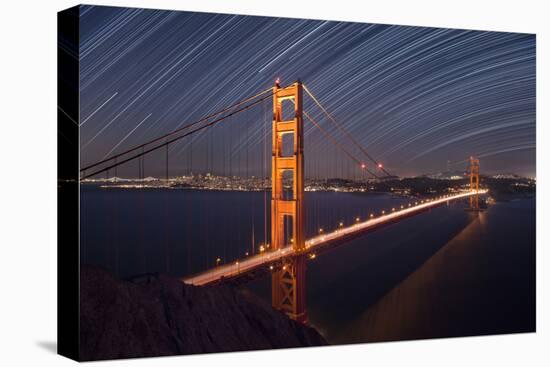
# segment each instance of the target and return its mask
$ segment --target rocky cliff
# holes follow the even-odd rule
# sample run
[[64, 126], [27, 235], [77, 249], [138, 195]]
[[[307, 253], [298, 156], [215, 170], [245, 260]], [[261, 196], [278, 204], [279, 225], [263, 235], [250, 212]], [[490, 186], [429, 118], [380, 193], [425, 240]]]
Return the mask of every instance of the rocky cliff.
[[80, 334], [80, 360], [89, 360], [161, 356], [185, 354], [326, 345], [326, 341], [314, 329], [291, 320], [285, 315], [272, 309], [268, 304], [252, 295], [240, 292], [229, 286], [197, 287], [184, 284], [177, 279], [164, 275], [149, 275], [133, 281], [119, 280], [106, 271], [96, 267], [82, 266], [80, 290], [81, 299]]

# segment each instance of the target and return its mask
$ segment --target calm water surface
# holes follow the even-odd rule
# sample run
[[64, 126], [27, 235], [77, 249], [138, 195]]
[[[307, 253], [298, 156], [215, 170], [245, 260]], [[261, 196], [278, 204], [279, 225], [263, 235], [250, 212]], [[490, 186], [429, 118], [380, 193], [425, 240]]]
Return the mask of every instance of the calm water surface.
[[[441, 207], [353, 240], [307, 263], [307, 302], [309, 322], [332, 343], [341, 343], [465, 335], [485, 333], [530, 331], [534, 329], [535, 199], [526, 199], [493, 205], [481, 214], [464, 212], [464, 203], [460, 202]], [[214, 266], [217, 256], [227, 263], [258, 250], [260, 243], [269, 238], [269, 192], [227, 192], [157, 189], [132, 190], [102, 189], [88, 185], [81, 189], [81, 262], [102, 266], [123, 277], [149, 272], [167, 272], [177, 276], [188, 275]], [[335, 230], [341, 220], [347, 225], [360, 218], [405, 204], [412, 200], [387, 195], [307, 192], [306, 197], [306, 233], [309, 238], [322, 227], [325, 231]], [[270, 301], [270, 279], [264, 278], [246, 284], [243, 289], [257, 294]], [[425, 327], [437, 323], [438, 327]]]
[[[218, 256], [224, 262], [230, 262], [258, 251], [260, 244], [270, 238], [270, 192], [231, 192], [166, 189], [144, 189], [140, 190], [116, 189], [103, 189], [90, 185], [83, 185], [81, 196], [81, 262], [102, 265], [122, 277], [151, 272], [168, 272], [177, 276], [189, 275], [214, 266]], [[306, 197], [306, 237], [311, 237], [321, 228], [326, 231], [335, 230], [340, 222], [349, 225], [358, 217], [366, 219], [370, 213], [379, 213], [412, 201], [403, 198], [380, 194], [364, 194], [307, 192]]]

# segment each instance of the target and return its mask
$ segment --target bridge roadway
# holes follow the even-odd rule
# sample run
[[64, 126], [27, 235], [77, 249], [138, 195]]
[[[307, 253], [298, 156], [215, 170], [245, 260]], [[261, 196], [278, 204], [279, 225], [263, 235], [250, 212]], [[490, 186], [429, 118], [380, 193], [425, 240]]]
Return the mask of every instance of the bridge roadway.
[[[439, 198], [423, 200], [416, 205], [408, 206], [377, 217], [370, 218], [364, 221], [358, 222], [350, 226], [338, 229], [332, 232], [321, 234], [305, 241], [306, 249], [305, 253], [310, 253], [315, 250], [320, 249], [346, 237], [350, 237], [357, 234], [374, 230], [379, 228], [386, 224], [393, 223], [410, 216], [418, 214], [430, 208], [436, 207], [450, 201], [466, 198], [477, 193], [474, 191], [468, 191], [457, 194], [444, 196]], [[263, 266], [268, 266], [276, 262], [280, 262], [286, 257], [293, 256], [295, 252], [291, 245], [274, 251], [269, 251], [255, 255], [227, 264], [222, 265], [192, 276], [182, 279], [186, 284], [201, 285], [205, 285], [216, 282], [224, 278], [230, 278], [238, 276], [250, 271], [255, 270]], [[485, 194], [488, 190], [479, 190], [477, 194]]]

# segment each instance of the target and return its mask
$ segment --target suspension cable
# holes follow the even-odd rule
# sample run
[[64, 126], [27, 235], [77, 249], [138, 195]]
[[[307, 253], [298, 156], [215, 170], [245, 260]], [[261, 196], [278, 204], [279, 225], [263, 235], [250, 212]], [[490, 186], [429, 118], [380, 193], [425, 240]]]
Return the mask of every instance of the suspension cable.
[[[167, 140], [163, 143], [154, 147], [144, 150], [145, 144], [141, 145], [142, 152], [134, 155], [126, 159], [120, 161], [116, 163], [95, 171], [82, 177], [81, 180], [94, 176], [107, 170], [123, 164], [135, 159], [143, 156], [149, 153], [181, 139], [185, 137], [193, 134], [206, 128], [208, 128], [224, 120], [229, 117], [248, 109], [257, 104], [271, 97], [273, 93], [272, 93], [259, 99], [226, 115], [212, 121], [205, 125], [196, 128], [180, 136]], [[90, 168], [89, 166], [84, 169]], [[97, 164], [94, 164], [95, 167]]]
[[326, 110], [326, 109], [310, 91], [303, 83], [303, 87], [306, 92], [312, 99], [317, 105], [338, 128], [358, 147], [364, 155], [383, 171], [387, 176], [392, 176], [381, 164], [381, 163], [375, 160], [364, 148], [343, 125], [338, 122], [331, 113]]
[[234, 104], [191, 123], [149, 141], [107, 158], [87, 166], [80, 169], [80, 172], [84, 171], [127, 154], [163, 139], [167, 138], [171, 136], [198, 124], [228, 111], [241, 105], [257, 98], [269, 92], [272, 92], [272, 88], [269, 88], [253, 96], [249, 97]]
[[358, 164], [361, 168], [365, 170], [373, 176], [377, 178], [379, 178], [377, 175], [362, 165], [362, 162], [354, 156], [342, 145], [332, 136], [324, 129], [305, 111], [303, 111], [304, 116], [309, 120], [322, 132], [325, 137], [329, 140], [337, 147], [343, 151], [347, 156]]

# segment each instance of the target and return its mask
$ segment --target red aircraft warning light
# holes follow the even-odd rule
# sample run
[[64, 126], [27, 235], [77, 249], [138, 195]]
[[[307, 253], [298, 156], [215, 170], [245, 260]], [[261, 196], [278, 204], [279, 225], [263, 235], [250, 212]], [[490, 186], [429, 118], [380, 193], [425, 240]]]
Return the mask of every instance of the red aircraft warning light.
[[383, 167], [382, 163], [378, 163], [378, 168], [382, 168]]

